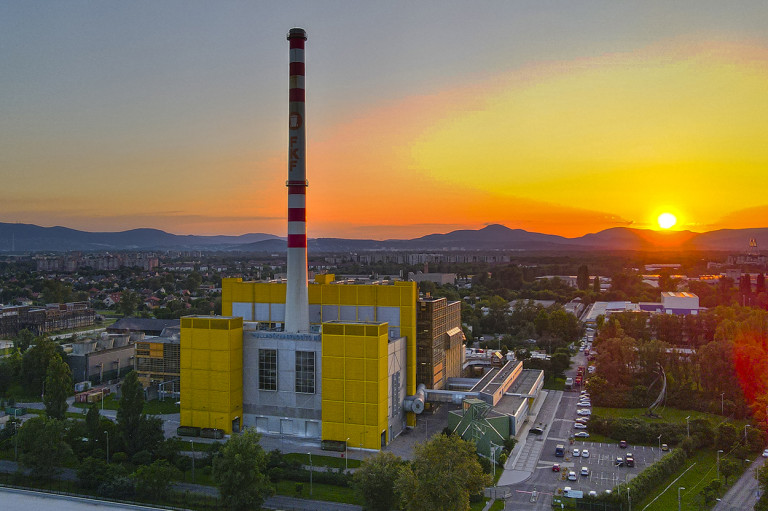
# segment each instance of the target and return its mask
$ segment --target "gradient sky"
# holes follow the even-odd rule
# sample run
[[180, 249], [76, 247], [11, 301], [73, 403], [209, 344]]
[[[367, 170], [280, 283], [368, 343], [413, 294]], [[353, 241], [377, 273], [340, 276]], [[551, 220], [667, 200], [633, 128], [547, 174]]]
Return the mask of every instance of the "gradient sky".
[[388, 2], [127, 1], [0, 1], [0, 221], [110, 231], [149, 226], [180, 234], [286, 233], [288, 58], [287, 30], [295, 25], [307, 29], [308, 235], [371, 238], [408, 237], [492, 224], [575, 237], [615, 226], [655, 228], [657, 215], [668, 210], [679, 217], [676, 228], [702, 231], [768, 225], [768, 2], [568, 1]]

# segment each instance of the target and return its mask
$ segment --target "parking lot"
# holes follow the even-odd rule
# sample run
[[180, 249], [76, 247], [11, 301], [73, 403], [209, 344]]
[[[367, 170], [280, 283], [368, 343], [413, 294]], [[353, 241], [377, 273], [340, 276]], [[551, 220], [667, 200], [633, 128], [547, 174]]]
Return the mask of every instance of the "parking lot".
[[[626, 448], [620, 448], [617, 443], [606, 443], [586, 441], [582, 442], [577, 440], [573, 445], [565, 443], [566, 455], [562, 457], [555, 457], [555, 447], [563, 442], [555, 441], [548, 441], [537, 468], [545, 472], [549, 471], [553, 489], [569, 486], [575, 490], [581, 490], [585, 492], [592, 490], [599, 492], [612, 488], [618, 484], [629, 480], [648, 466], [659, 459], [660, 454], [664, 454], [657, 447], [639, 446], [630, 445]], [[619, 456], [624, 460], [628, 453], [632, 454], [635, 461], [635, 467], [616, 466], [616, 461]], [[588, 449], [589, 457], [573, 457], [573, 451], [574, 447], [581, 451]], [[576, 481], [567, 480], [568, 471], [574, 471], [577, 475]], [[560, 472], [552, 472], [552, 466], [556, 463], [560, 463]], [[587, 467], [590, 475], [586, 476], [580, 475], [582, 467]], [[540, 475], [538, 481], [543, 482]]]

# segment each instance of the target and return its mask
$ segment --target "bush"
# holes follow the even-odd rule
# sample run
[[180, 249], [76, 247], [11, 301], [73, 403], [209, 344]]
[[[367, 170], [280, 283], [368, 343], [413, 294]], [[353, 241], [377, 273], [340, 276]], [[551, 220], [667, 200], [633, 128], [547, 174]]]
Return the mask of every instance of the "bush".
[[148, 465], [152, 463], [152, 454], [146, 450], [142, 450], [133, 455], [132, 459], [133, 465]]
[[128, 477], [123, 476], [104, 482], [98, 487], [97, 492], [102, 497], [127, 500], [132, 499], [135, 495], [135, 487], [133, 481]]
[[122, 452], [115, 452], [111, 457], [111, 461], [117, 463], [123, 463], [127, 461], [128, 460], [128, 456], [126, 453]]

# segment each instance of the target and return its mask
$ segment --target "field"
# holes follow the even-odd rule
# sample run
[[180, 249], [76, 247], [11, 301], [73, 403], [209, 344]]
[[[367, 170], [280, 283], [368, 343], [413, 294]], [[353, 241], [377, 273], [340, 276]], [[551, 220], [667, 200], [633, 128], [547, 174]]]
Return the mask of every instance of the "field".
[[[273, 483], [277, 494], [288, 496], [327, 501], [363, 505], [362, 498], [351, 488], [318, 483], [312, 483], [312, 495], [310, 496], [310, 482], [298, 483], [294, 481], [283, 480]], [[296, 488], [301, 487], [301, 493], [297, 493]]]
[[[314, 455], [312, 458], [312, 462], [314, 466], [322, 466], [332, 468], [345, 468], [345, 458], [319, 455]], [[283, 458], [287, 461], [296, 461], [306, 466], [310, 465], [309, 457], [307, 454], [299, 453], [284, 453]], [[361, 462], [359, 460], [351, 459], [346, 460], [349, 468], [356, 468], [360, 466]]]
[[681, 410], [673, 408], [665, 408], [657, 410], [657, 414], [661, 418], [654, 418], [646, 416], [647, 408], [613, 408], [593, 407], [593, 414], [603, 417], [618, 418], [638, 418], [648, 422], [659, 422], [682, 423], [686, 423], [686, 417], [690, 417], [691, 420], [699, 418], [703, 418], [708, 419], [716, 423], [722, 422], [725, 418], [718, 415], [702, 412], [687, 410]]
[[[148, 415], [155, 415], [179, 413], [180, 409], [173, 399], [167, 399], [163, 401], [155, 400], [145, 402], [143, 412]], [[103, 405], [103, 409], [117, 410], [119, 406], [119, 400], [115, 398], [115, 396], [110, 394], [105, 397]], [[74, 403], [73, 406], [80, 408], [90, 408], [90, 403]], [[100, 401], [97, 406], [101, 407]]]

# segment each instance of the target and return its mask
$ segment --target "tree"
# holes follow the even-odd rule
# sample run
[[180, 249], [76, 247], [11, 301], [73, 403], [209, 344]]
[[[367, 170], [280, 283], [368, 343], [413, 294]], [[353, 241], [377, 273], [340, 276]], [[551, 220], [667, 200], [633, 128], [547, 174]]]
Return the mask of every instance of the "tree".
[[561, 375], [570, 365], [570, 357], [564, 353], [558, 352], [551, 356], [550, 365], [552, 371], [555, 376]]
[[86, 428], [86, 434], [90, 441], [90, 442], [94, 442], [98, 438], [100, 430], [100, 416], [99, 411], [98, 404], [95, 403], [90, 406], [85, 418]]
[[22, 363], [22, 372], [25, 389], [30, 395], [41, 395], [43, 390], [43, 383], [46, 377], [48, 366], [50, 362], [57, 354], [57, 345], [51, 340], [47, 338], [39, 338], [35, 344], [23, 354]]
[[598, 295], [599, 295], [601, 291], [600, 280], [599, 276], [595, 275], [594, 279], [593, 280], [593, 292]]
[[727, 486], [729, 477], [738, 473], [738, 467], [737, 463], [733, 460], [726, 458], [720, 460], [720, 473], [725, 479], [725, 483]]
[[32, 344], [35, 338], [33, 333], [27, 329], [21, 329], [14, 340], [14, 347], [18, 349], [23, 354]]
[[122, 465], [113, 463], [109, 465], [104, 459], [100, 458], [87, 457], [81, 463], [77, 471], [79, 484], [82, 488], [90, 490], [95, 490], [104, 483], [116, 478], [126, 475], [125, 470]]
[[713, 479], [713, 480], [703, 487], [700, 493], [705, 504], [708, 506], [714, 503], [718, 496], [722, 485], [721, 481], [717, 479]]
[[127, 317], [133, 315], [141, 302], [141, 298], [138, 294], [131, 290], [127, 289], [122, 292], [121, 295], [120, 300], [117, 305], [117, 310]]
[[587, 265], [581, 265], [577, 271], [577, 285], [578, 289], [583, 290], [588, 289], [589, 285], [589, 271]]
[[469, 509], [469, 497], [480, 492], [484, 487], [492, 483], [490, 475], [484, 473], [477, 457], [474, 443], [464, 441], [457, 435], [437, 435], [427, 442], [416, 446], [414, 450], [414, 459], [410, 466], [404, 466], [401, 470], [395, 485], [396, 491], [400, 494], [402, 503], [407, 511], [465, 511]]
[[132, 475], [136, 482], [136, 490], [139, 494], [147, 496], [152, 500], [159, 500], [167, 493], [170, 487], [172, 480], [177, 477], [178, 469], [171, 465], [165, 460], [158, 460], [149, 465], [140, 466]]
[[213, 464], [213, 477], [218, 487], [222, 503], [225, 508], [236, 511], [244, 511], [260, 507], [264, 500], [274, 492], [266, 472], [266, 456], [259, 443], [260, 435], [252, 430], [247, 430], [243, 433], [231, 437], [221, 449], [221, 455], [215, 458]]
[[361, 494], [366, 504], [366, 508], [372, 511], [388, 511], [396, 507], [396, 495], [394, 489], [395, 482], [404, 463], [401, 458], [389, 452], [381, 452], [364, 460], [353, 476], [353, 484]]
[[44, 396], [44, 402], [47, 416], [63, 421], [68, 406], [67, 399], [72, 393], [73, 385], [70, 368], [57, 353], [52, 359], [48, 366], [46, 380], [46, 392]]
[[126, 376], [121, 387], [121, 396], [117, 413], [117, 419], [120, 433], [125, 443], [127, 452], [132, 455], [142, 449], [138, 435], [144, 403], [144, 395], [143, 388], [139, 380], [135, 371], [131, 371]]
[[20, 453], [19, 460], [23, 466], [29, 468], [33, 477], [44, 479], [50, 479], [60, 471], [60, 467], [72, 452], [68, 444], [62, 440], [64, 433], [64, 423], [58, 420], [39, 416], [27, 420], [20, 429], [18, 435], [18, 446]]

